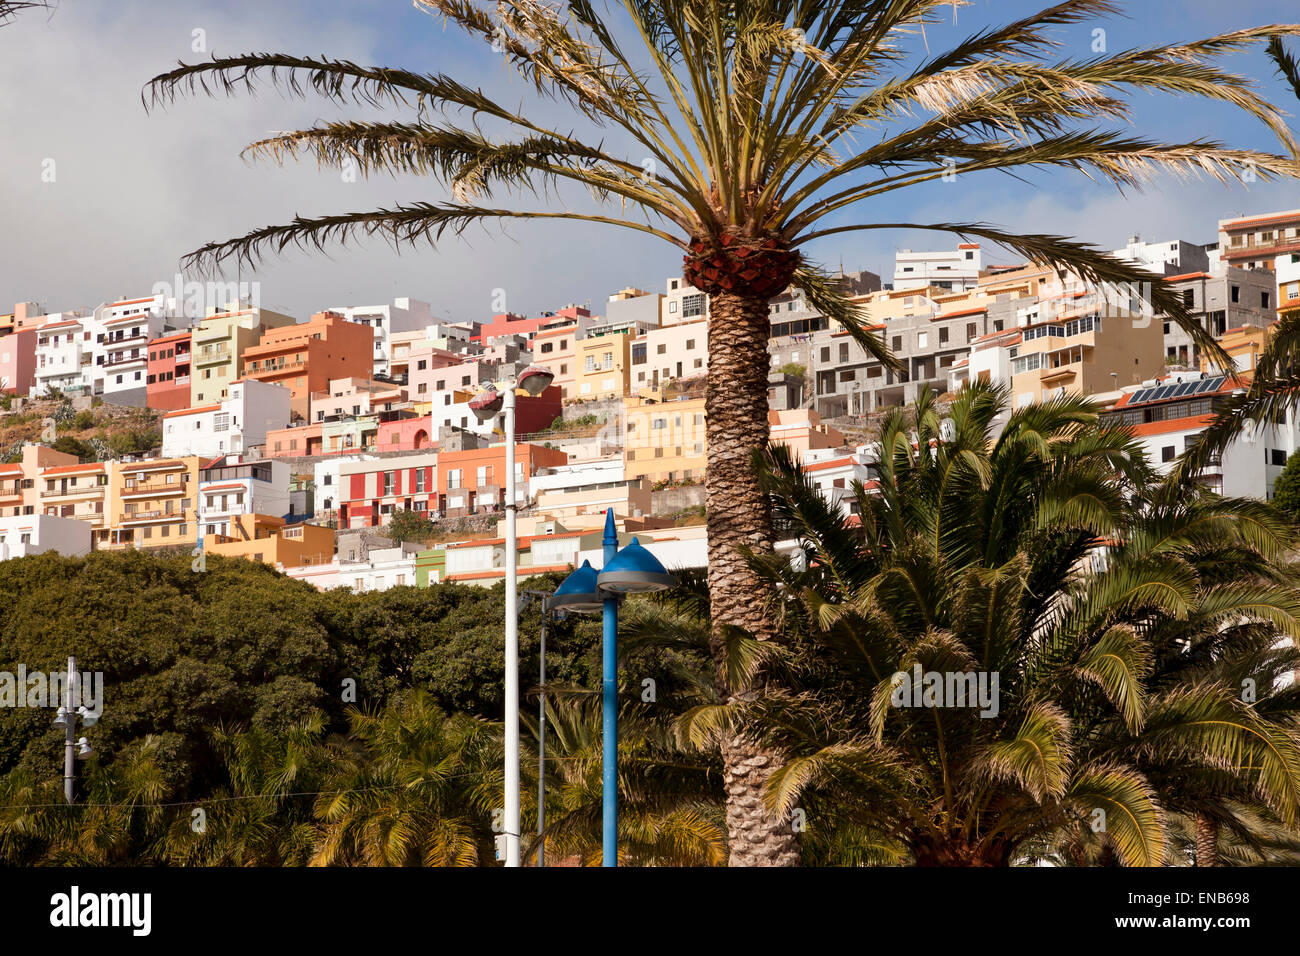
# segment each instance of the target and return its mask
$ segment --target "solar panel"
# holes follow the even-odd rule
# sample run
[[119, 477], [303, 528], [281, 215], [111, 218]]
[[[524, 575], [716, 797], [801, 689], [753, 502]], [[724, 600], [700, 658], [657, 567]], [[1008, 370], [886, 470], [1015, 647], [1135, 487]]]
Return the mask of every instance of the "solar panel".
[[1152, 389], [1141, 389], [1135, 393], [1129, 403], [1130, 405], [1143, 403], [1146, 399]]

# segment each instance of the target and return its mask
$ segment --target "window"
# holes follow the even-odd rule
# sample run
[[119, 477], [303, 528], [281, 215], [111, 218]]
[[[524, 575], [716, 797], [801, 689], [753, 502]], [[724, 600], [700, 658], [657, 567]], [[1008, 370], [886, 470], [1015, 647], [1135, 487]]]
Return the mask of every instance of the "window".
[[820, 359], [823, 364], [830, 364], [830, 347], [823, 347], [820, 351]]
[[447, 477], [447, 486], [448, 490], [458, 490], [461, 486], [461, 479], [462, 473], [460, 469], [448, 470]]
[[902, 350], [902, 345], [903, 341], [902, 336], [897, 335], [892, 337], [891, 344], [891, 351], [898, 352]]
[[1231, 302], [1236, 303], [1240, 302], [1240, 287], [1235, 285], [1231, 286]]
[[1194, 307], [1194, 290], [1189, 288], [1182, 291], [1182, 300], [1183, 306], [1190, 309]]
[[696, 346], [696, 341], [693, 339], [687, 339], [685, 346], [686, 350], [694, 350]]
[[656, 353], [661, 355], [666, 353], [666, 343], [658, 343], [657, 346]]
[[691, 317], [703, 315], [705, 310], [705, 294], [694, 294], [686, 296], [682, 299], [682, 313], [683, 317]]
[[1176, 451], [1175, 446], [1164, 446], [1161, 450], [1161, 458], [1162, 462], [1171, 462], [1175, 457]]
[[949, 340], [949, 329], [946, 327], [940, 327], [938, 338], [940, 344], [946, 344]]
[[417, 493], [424, 493], [425, 491], [426, 473], [424, 469], [419, 469], [416, 471], [415, 482], [415, 489]]
[[1261, 299], [1261, 308], [1266, 309], [1270, 308], [1270, 293], [1266, 291], [1260, 293]]
[[928, 348], [928, 332], [919, 332], [917, 335], [917, 347], [919, 351]]
[[389, 471], [384, 473], [383, 478], [383, 494], [386, 496], [391, 496], [394, 492], [394, 472]]
[[1273, 449], [1271, 452], [1271, 464], [1275, 466], [1283, 466], [1286, 464], [1287, 454], [1285, 450], [1281, 449]]

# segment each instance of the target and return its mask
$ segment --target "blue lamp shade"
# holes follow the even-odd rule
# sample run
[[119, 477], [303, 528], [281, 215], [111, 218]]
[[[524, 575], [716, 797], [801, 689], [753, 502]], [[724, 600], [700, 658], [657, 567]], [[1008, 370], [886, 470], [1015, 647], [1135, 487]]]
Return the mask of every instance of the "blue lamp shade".
[[603, 599], [598, 590], [598, 572], [591, 565], [589, 561], [584, 561], [583, 565], [569, 574], [549, 600], [549, 607], [553, 610], [561, 610], [580, 613], [597, 613], [603, 610]]
[[635, 536], [627, 547], [618, 552], [614, 558], [597, 576], [597, 583], [600, 590], [620, 594], [648, 593], [667, 589], [676, 585], [676, 578], [668, 572], [659, 560], [638, 542]]

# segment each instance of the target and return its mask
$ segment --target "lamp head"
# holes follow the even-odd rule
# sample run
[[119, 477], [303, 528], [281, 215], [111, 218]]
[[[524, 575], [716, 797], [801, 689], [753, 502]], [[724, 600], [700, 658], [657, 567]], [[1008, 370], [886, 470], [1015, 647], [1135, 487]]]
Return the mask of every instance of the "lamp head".
[[557, 589], [550, 599], [549, 606], [557, 612], [598, 613], [603, 610], [603, 598], [599, 592], [597, 584], [598, 572], [591, 565], [589, 561], [584, 561], [583, 565], [570, 573]]
[[78, 741], [77, 746], [76, 759], [81, 760], [85, 760], [94, 755], [95, 751], [88, 742], [87, 738], [83, 736]]
[[638, 542], [635, 536], [627, 547], [621, 550], [598, 576], [598, 586], [601, 591], [622, 594], [650, 593], [667, 589], [676, 585], [676, 578], [669, 573], [659, 560]]
[[93, 727], [98, 721], [98, 716], [83, 705], [78, 707], [76, 712], [85, 727]]
[[504, 403], [503, 395], [490, 385], [469, 402], [469, 407], [479, 422], [487, 422], [500, 413]]
[[553, 383], [554, 373], [548, 368], [535, 364], [531, 364], [522, 371], [518, 377], [517, 384], [531, 396], [538, 397]]
[[51, 725], [57, 729], [66, 730], [69, 725], [69, 717], [67, 708], [61, 705], [57, 711], [56, 716]]

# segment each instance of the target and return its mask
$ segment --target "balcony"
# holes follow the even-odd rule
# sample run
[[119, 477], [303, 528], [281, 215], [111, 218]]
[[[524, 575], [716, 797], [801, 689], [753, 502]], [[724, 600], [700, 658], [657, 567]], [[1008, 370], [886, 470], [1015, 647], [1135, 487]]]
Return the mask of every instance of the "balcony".
[[123, 365], [143, 363], [147, 361], [147, 354], [143, 353], [136, 356], [129, 356], [114, 358], [110, 358], [105, 361], [103, 367], [110, 368]]
[[195, 350], [192, 354], [192, 364], [210, 364], [223, 363], [229, 361], [232, 355], [231, 349], [225, 345], [217, 347], [206, 347]]
[[47, 488], [40, 491], [40, 499], [55, 498], [71, 498], [102, 497], [107, 492], [107, 485], [87, 485], [85, 486], [62, 486], [52, 489]]
[[154, 522], [185, 521], [195, 510], [187, 506], [179, 509], [126, 512], [119, 514], [117, 523], [121, 525], [133, 525]]
[[189, 490], [188, 482], [175, 482], [171, 483], [151, 481], [149, 482], [136, 482], [132, 487], [124, 487], [121, 497], [127, 499], [145, 497], [161, 497], [187, 494]]

